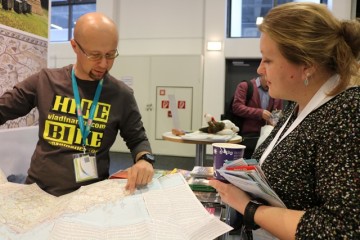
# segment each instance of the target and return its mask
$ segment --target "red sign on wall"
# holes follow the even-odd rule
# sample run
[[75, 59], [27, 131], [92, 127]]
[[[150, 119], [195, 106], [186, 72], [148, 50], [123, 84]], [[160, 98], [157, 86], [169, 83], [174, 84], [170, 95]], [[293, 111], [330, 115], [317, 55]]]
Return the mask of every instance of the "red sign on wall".
[[178, 101], [178, 109], [185, 109], [186, 107], [186, 101]]
[[161, 108], [168, 109], [169, 107], [169, 101], [167, 100], [162, 100], [161, 107]]

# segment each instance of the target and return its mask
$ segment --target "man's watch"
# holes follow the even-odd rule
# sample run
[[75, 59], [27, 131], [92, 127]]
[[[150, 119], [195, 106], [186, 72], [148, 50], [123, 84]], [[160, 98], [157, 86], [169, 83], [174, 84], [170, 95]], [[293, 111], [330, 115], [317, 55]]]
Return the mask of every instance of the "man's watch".
[[148, 162], [153, 165], [155, 162], [155, 158], [152, 154], [148, 153], [146, 153], [142, 155], [137, 161], [142, 160], [144, 160]]

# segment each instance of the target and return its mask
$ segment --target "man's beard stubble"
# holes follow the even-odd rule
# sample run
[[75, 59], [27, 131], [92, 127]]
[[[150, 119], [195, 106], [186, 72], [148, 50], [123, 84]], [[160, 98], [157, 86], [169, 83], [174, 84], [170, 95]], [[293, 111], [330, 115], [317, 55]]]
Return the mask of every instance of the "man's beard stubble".
[[108, 74], [108, 70], [106, 70], [106, 72], [100, 77], [96, 76], [98, 75], [93, 74], [91, 70], [90, 70], [89, 74], [88, 74], [90, 78], [96, 81], [98, 81], [104, 78], [104, 76]]

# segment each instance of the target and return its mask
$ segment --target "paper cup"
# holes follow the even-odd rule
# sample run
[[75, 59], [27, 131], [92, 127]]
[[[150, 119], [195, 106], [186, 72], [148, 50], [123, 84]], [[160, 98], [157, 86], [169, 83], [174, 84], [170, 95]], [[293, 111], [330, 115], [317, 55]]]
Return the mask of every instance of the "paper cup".
[[236, 160], [240, 158], [243, 158], [246, 146], [237, 144], [227, 143], [214, 143], [212, 144], [213, 148], [213, 160], [214, 176], [216, 179], [224, 181], [225, 179], [216, 171], [221, 168], [226, 160], [233, 161], [231, 160]]

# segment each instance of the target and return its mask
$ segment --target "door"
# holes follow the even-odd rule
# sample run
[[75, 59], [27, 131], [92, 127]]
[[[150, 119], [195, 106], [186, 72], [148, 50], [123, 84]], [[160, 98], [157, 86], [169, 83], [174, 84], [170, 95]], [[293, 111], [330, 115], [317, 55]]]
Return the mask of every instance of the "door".
[[[112, 75], [128, 84], [134, 91], [135, 95], [146, 131], [153, 150], [154, 154], [184, 156], [190, 157], [195, 156], [195, 145], [170, 142], [162, 139], [162, 132], [171, 131], [173, 124], [172, 114], [168, 111], [171, 109], [158, 109], [167, 106], [164, 102], [168, 99], [168, 95], [174, 95], [176, 100], [176, 107], [178, 111], [180, 126], [188, 130], [197, 130], [201, 127], [202, 121], [202, 93], [203, 79], [202, 72], [203, 60], [201, 55], [191, 55], [187, 56], [177, 55], [169, 56], [121, 56], [116, 61], [111, 71]], [[129, 151], [122, 139], [119, 136], [111, 150], [112, 151], [127, 152]]]
[[[121, 81], [123, 81], [130, 87], [134, 90], [134, 94], [141, 114], [145, 129], [150, 129], [150, 114], [152, 109], [150, 97], [151, 93], [149, 90], [151, 85], [150, 70], [150, 56], [119, 56], [116, 60], [110, 72], [111, 76], [112, 75]], [[120, 136], [119, 135], [111, 149], [111, 151], [122, 152], [130, 152]]]

